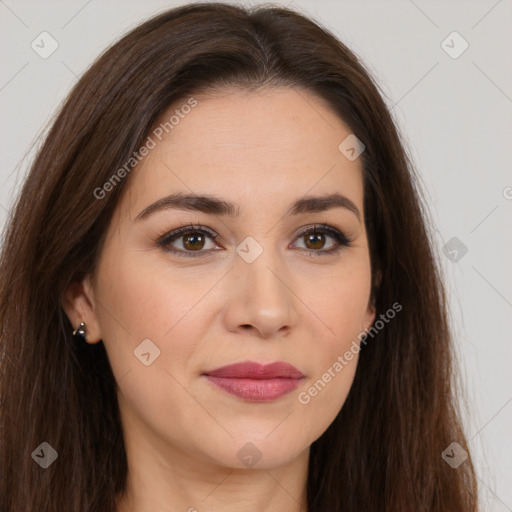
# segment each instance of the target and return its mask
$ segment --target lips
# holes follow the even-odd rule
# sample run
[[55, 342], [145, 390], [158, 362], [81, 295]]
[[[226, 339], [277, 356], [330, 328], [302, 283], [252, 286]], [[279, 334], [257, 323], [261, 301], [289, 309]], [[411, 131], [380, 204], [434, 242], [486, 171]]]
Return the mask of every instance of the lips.
[[264, 365], [254, 362], [243, 362], [229, 365], [208, 371], [203, 374], [216, 386], [229, 393], [249, 401], [267, 401], [274, 400], [291, 392], [300, 384], [304, 376], [298, 369], [288, 363], [280, 362]]
[[270, 364], [264, 365], [254, 362], [243, 362], [229, 365], [205, 372], [206, 375], [215, 377], [236, 378], [261, 379], [284, 378], [292, 378], [299, 379], [305, 377], [296, 367], [284, 362], [277, 362]]

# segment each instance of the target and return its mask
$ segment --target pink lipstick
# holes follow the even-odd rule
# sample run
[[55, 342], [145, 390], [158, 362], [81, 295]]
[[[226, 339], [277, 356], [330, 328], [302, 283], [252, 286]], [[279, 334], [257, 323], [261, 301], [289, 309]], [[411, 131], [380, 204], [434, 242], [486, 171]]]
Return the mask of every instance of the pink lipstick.
[[251, 361], [232, 364], [208, 371], [203, 374], [215, 385], [227, 392], [249, 401], [268, 401], [275, 400], [293, 391], [305, 377], [298, 369], [288, 363], [280, 362], [264, 365]]

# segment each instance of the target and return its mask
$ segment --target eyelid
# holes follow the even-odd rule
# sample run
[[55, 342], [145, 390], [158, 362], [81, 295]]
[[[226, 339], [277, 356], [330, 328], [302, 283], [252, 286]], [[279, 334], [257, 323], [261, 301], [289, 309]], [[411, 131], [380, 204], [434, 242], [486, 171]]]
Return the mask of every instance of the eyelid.
[[205, 232], [213, 238], [216, 238], [220, 236], [219, 234], [209, 227], [198, 224], [196, 225], [192, 224], [188, 224], [179, 228], [177, 228], [165, 233], [160, 239], [175, 237], [181, 234], [186, 234], [190, 232]]
[[337, 236], [342, 235], [346, 241], [351, 241], [344, 233], [343, 231], [337, 228], [326, 223], [316, 223], [312, 225], [308, 225], [304, 227], [299, 229], [299, 232], [294, 236], [297, 238], [303, 235], [312, 231], [325, 231], [332, 234], [333, 236]]

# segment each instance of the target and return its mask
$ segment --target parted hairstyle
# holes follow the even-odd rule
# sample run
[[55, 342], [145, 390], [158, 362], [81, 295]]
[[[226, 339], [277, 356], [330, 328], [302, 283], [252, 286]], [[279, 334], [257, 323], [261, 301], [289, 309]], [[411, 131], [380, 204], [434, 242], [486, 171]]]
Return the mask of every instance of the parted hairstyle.
[[[428, 212], [415, 171], [380, 89], [358, 58], [327, 29], [297, 11], [269, 4], [249, 7], [211, 2], [190, 4], [168, 10], [140, 24], [108, 49], [90, 67], [72, 89], [52, 123], [24, 181], [3, 235], [0, 263], [0, 503], [1, 512], [115, 512], [116, 497], [126, 486], [127, 465], [114, 378], [103, 343], [78, 345], [72, 338], [73, 329], [62, 307], [63, 294], [70, 283], [95, 270], [109, 222], [129, 175], [100, 200], [95, 193], [143, 144], [157, 118], [171, 105], [200, 92], [233, 86], [249, 91], [282, 86], [313, 93], [335, 112], [366, 147], [361, 157], [364, 189], [364, 219], [368, 237], [372, 271], [371, 298], [376, 308], [376, 319], [398, 300], [402, 311], [362, 347], [353, 384], [340, 413], [320, 438], [311, 445], [307, 487], [308, 512], [472, 512], [477, 510], [477, 487], [471, 456], [455, 470], [440, 455], [454, 440], [469, 452], [462, 426], [456, 364], [442, 275], [429, 228]], [[58, 459], [45, 470], [30, 455], [44, 440], [58, 452]]]

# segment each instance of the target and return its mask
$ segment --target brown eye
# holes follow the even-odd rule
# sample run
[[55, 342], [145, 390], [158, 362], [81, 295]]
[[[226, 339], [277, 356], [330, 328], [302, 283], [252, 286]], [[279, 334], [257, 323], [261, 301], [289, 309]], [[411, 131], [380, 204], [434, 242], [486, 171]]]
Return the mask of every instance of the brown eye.
[[309, 233], [311, 234], [301, 235], [304, 237], [305, 243], [308, 249], [317, 250], [323, 249], [325, 242], [325, 236], [323, 233], [315, 232]]
[[182, 236], [183, 240], [183, 245], [185, 249], [194, 251], [195, 250], [199, 250], [203, 248], [205, 244], [205, 236], [201, 233], [193, 233], [186, 235]]
[[[213, 243], [218, 236], [215, 232], [205, 227], [197, 227], [189, 225], [166, 234], [158, 240], [157, 244], [165, 250], [174, 254], [181, 256], [204, 256], [210, 254], [215, 248], [215, 244]], [[208, 248], [207, 244], [209, 241], [211, 245]]]
[[[351, 241], [342, 232], [335, 228], [325, 224], [302, 231], [298, 236], [298, 240], [303, 240], [305, 247], [298, 247], [312, 254], [325, 255], [337, 253], [339, 251], [344, 247], [350, 247]], [[325, 247], [329, 238], [332, 241], [326, 249]]]

